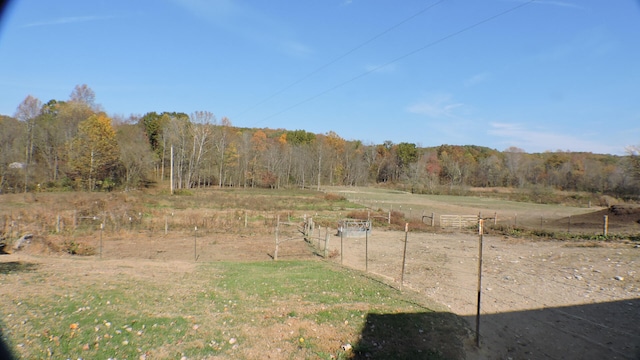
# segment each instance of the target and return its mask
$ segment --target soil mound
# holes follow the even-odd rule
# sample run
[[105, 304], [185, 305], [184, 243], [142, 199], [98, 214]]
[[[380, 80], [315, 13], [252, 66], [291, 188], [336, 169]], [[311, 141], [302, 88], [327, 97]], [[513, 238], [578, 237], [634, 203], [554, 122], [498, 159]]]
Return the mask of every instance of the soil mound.
[[[605, 209], [581, 215], [571, 217], [571, 228], [597, 229], [602, 226], [604, 216], [608, 216], [608, 222], [610, 229], [616, 232], [628, 232], [635, 233], [640, 231], [640, 205], [622, 204], [624, 205], [613, 205]], [[567, 219], [562, 219], [557, 223], [565, 223]]]
[[636, 214], [640, 216], [640, 205], [613, 205], [609, 208], [609, 212], [615, 215], [631, 215]]

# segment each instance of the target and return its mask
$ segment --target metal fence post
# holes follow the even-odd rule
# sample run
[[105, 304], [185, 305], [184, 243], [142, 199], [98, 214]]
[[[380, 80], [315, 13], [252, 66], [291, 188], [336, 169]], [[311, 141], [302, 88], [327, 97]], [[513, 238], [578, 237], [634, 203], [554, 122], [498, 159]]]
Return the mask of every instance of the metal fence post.
[[405, 237], [403, 255], [402, 269], [401, 276], [401, 286], [404, 286], [404, 278], [406, 259], [407, 244], [408, 236], [408, 223], [405, 223]]

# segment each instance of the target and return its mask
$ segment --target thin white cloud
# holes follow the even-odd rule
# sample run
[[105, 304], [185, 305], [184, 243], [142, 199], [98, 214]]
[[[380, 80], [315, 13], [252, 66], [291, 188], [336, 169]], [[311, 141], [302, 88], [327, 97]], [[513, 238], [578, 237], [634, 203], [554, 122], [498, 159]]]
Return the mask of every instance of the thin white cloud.
[[[584, 7], [580, 5], [573, 3], [573, 2], [557, 0], [535, 0], [532, 4], [537, 4], [554, 6], [568, 8], [580, 9], [584, 9]], [[528, 2], [531, 0], [509, 0], [509, 2], [516, 2], [521, 3]]]
[[490, 79], [490, 74], [487, 72], [483, 72], [476, 74], [465, 80], [464, 83], [465, 87], [472, 87], [482, 83]]
[[488, 134], [501, 138], [505, 148], [512, 146], [522, 148], [529, 152], [538, 152], [562, 150], [565, 151], [582, 151], [587, 152], [617, 154], [621, 152], [622, 148], [618, 148], [602, 144], [595, 141], [584, 139], [571, 135], [559, 134], [551, 131], [539, 130], [532, 130], [521, 124], [515, 123], [506, 123], [492, 122]]
[[533, 3], [551, 5], [555, 6], [568, 8], [583, 9], [583, 7], [574, 3], [569, 2], [565, 1], [542, 0], [541, 0], [537, 0]]
[[30, 23], [23, 25], [23, 28], [36, 27], [59, 25], [87, 22], [103, 20], [113, 19], [113, 16], [80, 16], [76, 17], [66, 17], [49, 20], [40, 22], [36, 22]]
[[310, 55], [314, 52], [312, 48], [301, 43], [293, 41], [286, 41], [282, 43], [282, 47], [285, 53], [297, 57], [306, 57]]
[[465, 104], [453, 101], [452, 96], [448, 94], [439, 94], [431, 96], [427, 99], [420, 101], [408, 106], [405, 110], [410, 113], [422, 115], [433, 118], [455, 118], [457, 111], [463, 108]]
[[307, 56], [313, 52], [311, 47], [295, 40], [296, 32], [286, 26], [286, 22], [281, 21], [266, 14], [256, 7], [244, 2], [229, 0], [171, 0], [194, 16], [201, 19], [228, 32], [271, 48], [276, 48], [289, 55], [298, 57]]
[[207, 19], [215, 22], [221, 25], [231, 20], [246, 17], [252, 17], [250, 9], [244, 9], [236, 2], [229, 0], [213, 0], [209, 1], [205, 0], [173, 0], [174, 3], [184, 8], [195, 16]]

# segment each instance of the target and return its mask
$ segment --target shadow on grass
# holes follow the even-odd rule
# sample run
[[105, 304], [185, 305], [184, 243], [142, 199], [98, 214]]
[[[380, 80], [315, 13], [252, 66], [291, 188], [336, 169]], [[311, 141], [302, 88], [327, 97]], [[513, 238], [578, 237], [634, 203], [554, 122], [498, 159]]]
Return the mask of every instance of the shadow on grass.
[[8, 344], [6, 336], [4, 335], [4, 331], [5, 327], [4, 323], [0, 321], [0, 359], [7, 360], [15, 360], [20, 359], [14, 354], [16, 354]]
[[456, 360], [465, 358], [465, 343], [471, 340], [468, 324], [455, 314], [442, 312], [422, 312], [420, 313], [378, 314], [372, 313], [368, 314], [361, 335], [360, 341], [354, 345], [351, 359], [432, 359], [449, 359]]
[[8, 262], [0, 262], [0, 274], [9, 274], [13, 273], [33, 271], [37, 268], [37, 264], [33, 263], [18, 261], [12, 261]]

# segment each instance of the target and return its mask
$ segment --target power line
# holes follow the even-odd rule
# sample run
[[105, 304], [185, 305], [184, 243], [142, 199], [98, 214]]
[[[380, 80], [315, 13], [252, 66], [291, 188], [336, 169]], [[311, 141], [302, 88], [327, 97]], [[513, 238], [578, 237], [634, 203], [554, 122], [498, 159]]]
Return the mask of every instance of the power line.
[[267, 102], [278, 95], [279, 95], [291, 88], [332, 65], [365, 46], [371, 43], [386, 34], [392, 31], [436, 6], [447, 0], [441, 0], [428, 6], [381, 32], [371, 38], [349, 50], [343, 54], [337, 57], [325, 64], [319, 67], [295, 81], [287, 85], [264, 99], [242, 111], [239, 115], [241, 115], [254, 108]]
[[425, 50], [445, 41], [471, 30], [479, 26], [515, 11], [539, 0], [530, 0], [525, 2], [484, 19], [470, 25], [431, 42], [423, 46], [398, 57], [379, 66], [373, 68], [342, 82], [335, 85], [327, 89], [287, 107], [282, 110], [264, 118], [256, 123], [258, 123], [273, 118], [301, 105], [316, 99], [326, 94], [379, 70], [399, 61], [409, 57]]

